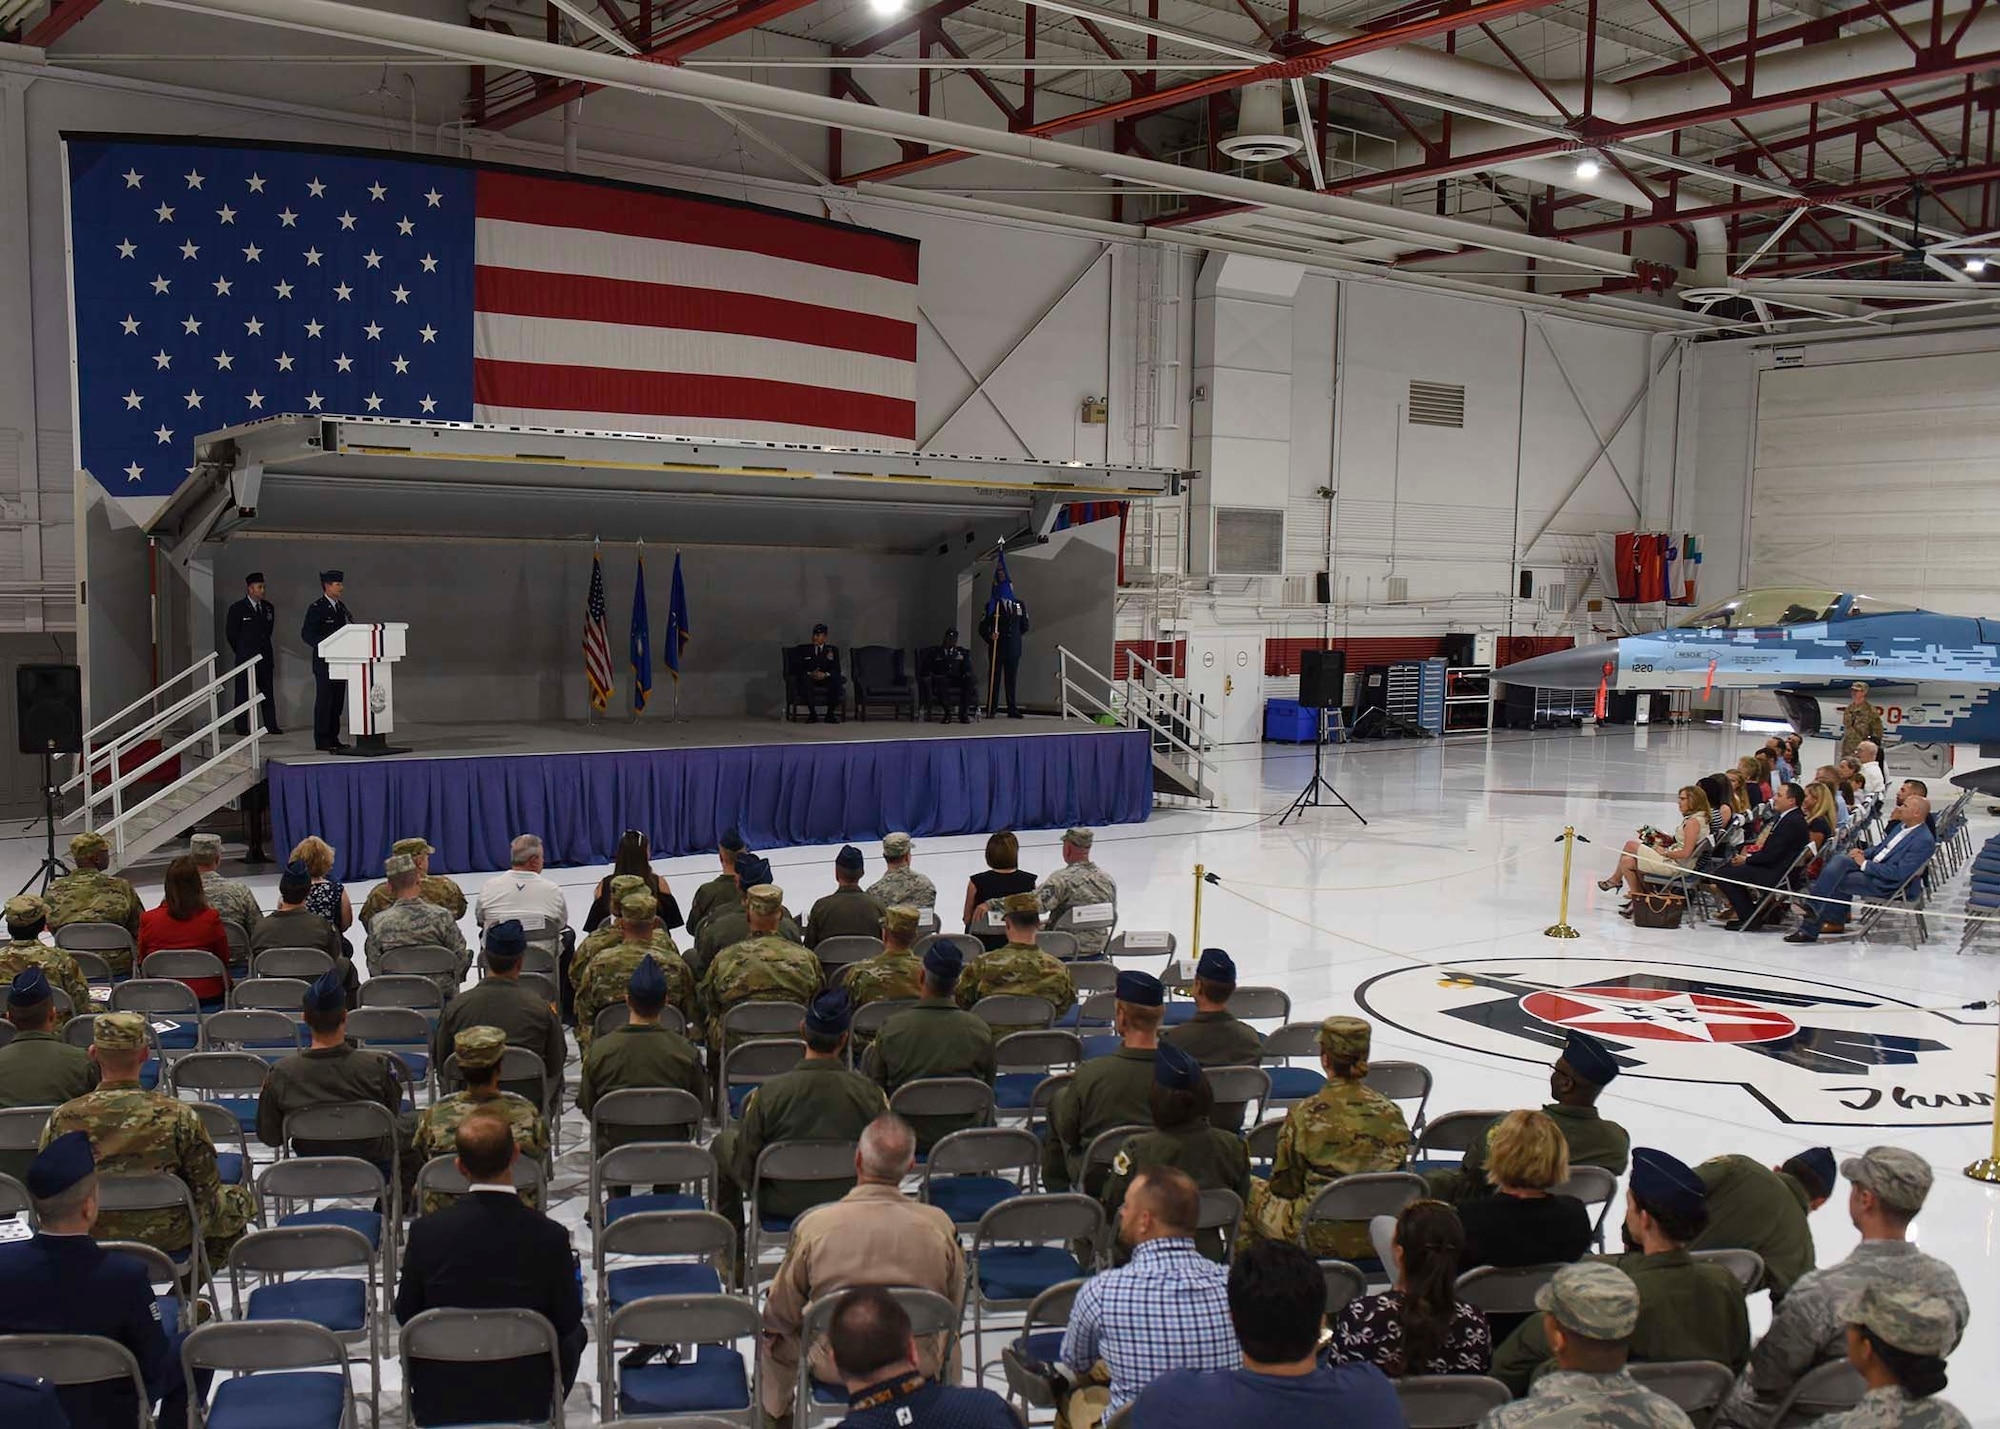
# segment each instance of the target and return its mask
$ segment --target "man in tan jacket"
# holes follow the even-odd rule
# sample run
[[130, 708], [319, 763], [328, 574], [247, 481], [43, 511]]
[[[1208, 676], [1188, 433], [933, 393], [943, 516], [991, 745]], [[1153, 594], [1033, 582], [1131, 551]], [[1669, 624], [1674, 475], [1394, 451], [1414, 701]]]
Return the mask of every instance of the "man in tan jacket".
[[[764, 1411], [774, 1420], [792, 1413], [800, 1353], [799, 1339], [806, 1306], [818, 1298], [860, 1286], [913, 1287], [935, 1291], [961, 1306], [965, 1285], [965, 1261], [952, 1223], [945, 1211], [907, 1199], [898, 1188], [914, 1163], [915, 1135], [908, 1123], [886, 1112], [864, 1128], [854, 1159], [858, 1184], [839, 1201], [815, 1207], [796, 1223], [788, 1251], [769, 1290], [764, 1311], [761, 1349]], [[941, 1345], [934, 1339], [919, 1343], [920, 1365], [926, 1375], [936, 1375]], [[819, 1377], [837, 1385], [838, 1378], [821, 1344], [815, 1357]]]

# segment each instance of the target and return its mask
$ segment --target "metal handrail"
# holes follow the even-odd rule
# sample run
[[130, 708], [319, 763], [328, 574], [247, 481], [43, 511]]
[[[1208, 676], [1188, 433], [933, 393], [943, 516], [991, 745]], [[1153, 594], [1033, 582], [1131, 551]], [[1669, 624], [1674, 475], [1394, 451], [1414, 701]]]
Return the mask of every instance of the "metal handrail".
[[[1127, 690], [1136, 689], [1155, 705], [1169, 705], [1158, 687], [1162, 686], [1185, 704], [1185, 716], [1199, 731], [1204, 746], [1212, 745], [1205, 732], [1210, 712], [1204, 700], [1200, 699], [1185, 681], [1168, 673], [1135, 651], [1126, 651], [1127, 664], [1137, 666], [1151, 681], [1127, 674]], [[1174, 711], [1177, 717], [1184, 717], [1180, 711]]]
[[100, 734], [149, 700], [157, 699], [165, 690], [199, 669], [206, 667], [212, 668], [217, 658], [216, 652], [211, 652], [202, 659], [139, 698], [120, 711], [104, 720], [85, 733], [86, 746], [94, 736]]
[[[221, 749], [181, 779], [160, 789], [141, 802], [128, 808], [116, 807], [113, 819], [94, 827], [100, 833], [116, 830], [135, 816], [175, 791], [183, 783], [246, 748], [250, 750], [253, 762], [261, 731], [253, 729], [252, 733], [241, 737], [237, 742]], [[239, 715], [252, 710], [261, 702], [261, 693], [254, 693], [240, 705], [221, 714], [208, 725], [197, 729], [155, 758], [146, 768], [150, 768], [229, 724]], [[125, 783], [133, 782], [143, 770], [107, 786], [107, 793], [114, 789], [122, 791]]]
[[[1071, 717], [1072, 709], [1068, 696], [1072, 690], [1100, 711], [1116, 720], [1120, 713], [1069, 676], [1068, 667], [1072, 662], [1102, 683], [1109, 690], [1117, 688], [1117, 683], [1062, 646], [1058, 644], [1059, 674], [1064, 693], [1064, 718]], [[1124, 723], [1131, 728], [1131, 720], [1136, 719], [1155, 736], [1186, 753], [1202, 770], [1219, 775], [1219, 769], [1205, 754], [1183, 740], [1143, 711], [1132, 710], [1128, 706]]]
[[[159, 730], [213, 695], [239, 675], [247, 675], [263, 658], [260, 654], [221, 674], [212, 676], [207, 682], [178, 699], [174, 704], [156, 712], [144, 722], [114, 737], [109, 743], [93, 747], [90, 738], [86, 736], [85, 749], [78, 757], [78, 772], [60, 786], [59, 793], [67, 793], [94, 773], [109, 754], [111, 767], [116, 774], [116, 756], [131, 743], [154, 736]], [[158, 689], [91, 732], [97, 733], [145, 700], [159, 695]], [[216, 657], [212, 654], [189, 670], [213, 665]], [[159, 687], [163, 690], [189, 673], [184, 671]], [[159, 760], [147, 764], [146, 769], [155, 767]]]

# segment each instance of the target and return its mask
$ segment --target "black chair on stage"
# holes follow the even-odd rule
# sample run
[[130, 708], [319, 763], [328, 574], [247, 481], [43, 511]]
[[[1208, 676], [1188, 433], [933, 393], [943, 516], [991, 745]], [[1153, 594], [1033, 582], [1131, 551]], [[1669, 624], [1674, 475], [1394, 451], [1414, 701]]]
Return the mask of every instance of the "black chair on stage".
[[[919, 648], [916, 653], [916, 674], [920, 719], [927, 722], [935, 710], [948, 719], [958, 711], [957, 693], [943, 672], [943, 647], [934, 645]], [[976, 713], [979, 705], [978, 682], [976, 674], [971, 681], [966, 707]]]
[[807, 653], [813, 648], [810, 643], [782, 647], [782, 664], [785, 695], [785, 719], [790, 721], [814, 714], [805, 672]]
[[850, 677], [853, 688], [855, 713], [858, 719], [866, 719], [868, 704], [887, 705], [894, 710], [907, 711], [912, 721], [916, 719], [916, 689], [907, 671], [905, 652], [899, 648], [872, 645], [857, 647], [850, 651]]

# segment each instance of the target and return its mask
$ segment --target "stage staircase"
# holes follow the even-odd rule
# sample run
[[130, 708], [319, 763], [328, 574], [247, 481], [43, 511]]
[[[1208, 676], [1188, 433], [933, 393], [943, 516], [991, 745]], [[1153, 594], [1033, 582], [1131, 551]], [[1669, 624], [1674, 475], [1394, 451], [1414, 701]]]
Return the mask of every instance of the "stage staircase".
[[1058, 646], [1063, 718], [1148, 731], [1151, 740], [1155, 801], [1192, 801], [1214, 806], [1219, 779], [1213, 742], [1208, 735], [1206, 706], [1188, 687], [1136, 653], [1127, 653], [1127, 674], [1119, 679], [1104, 674], [1062, 646]]
[[[82, 753], [65, 757], [57, 773], [61, 802], [76, 804], [58, 823], [69, 830], [95, 830], [111, 844], [111, 866], [115, 871], [169, 842], [196, 823], [238, 799], [262, 779], [260, 695], [250, 675], [260, 656], [218, 673], [218, 657], [212, 653], [85, 733]], [[230, 705], [235, 680], [245, 676], [248, 698]], [[234, 721], [248, 714], [251, 733], [235, 735]]]

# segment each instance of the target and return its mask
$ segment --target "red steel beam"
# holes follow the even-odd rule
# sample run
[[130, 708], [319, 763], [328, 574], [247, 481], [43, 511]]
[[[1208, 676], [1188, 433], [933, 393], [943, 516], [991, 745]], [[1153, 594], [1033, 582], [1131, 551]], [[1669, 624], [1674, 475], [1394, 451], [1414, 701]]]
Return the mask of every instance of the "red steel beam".
[[21, 36], [20, 43], [30, 47], [44, 48], [54, 43], [98, 7], [100, 0], [51, 0], [49, 12], [36, 24]]
[[[1445, 33], [1480, 22], [1546, 7], [1556, 0], [1491, 0], [1485, 4], [1464, 7], [1368, 32], [1337, 42], [1303, 49], [1295, 55], [1258, 66], [1218, 74], [1046, 120], [1016, 132], [1045, 137], [1166, 109], [1189, 101], [1234, 90], [1262, 80], [1305, 78], [1340, 60]], [[963, 150], [940, 150], [914, 161], [888, 165], [838, 178], [837, 182], [885, 181], [968, 157]]]

